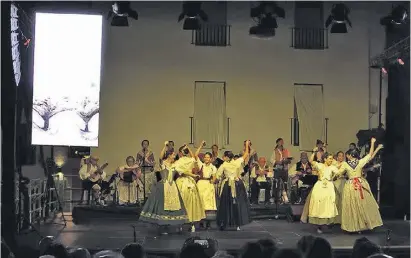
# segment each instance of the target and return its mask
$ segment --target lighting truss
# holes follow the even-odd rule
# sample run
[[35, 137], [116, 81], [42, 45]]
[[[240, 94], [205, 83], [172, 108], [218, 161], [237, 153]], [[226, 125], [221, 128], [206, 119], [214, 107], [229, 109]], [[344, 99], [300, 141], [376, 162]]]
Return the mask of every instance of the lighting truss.
[[371, 58], [370, 63], [370, 67], [373, 68], [381, 68], [385, 66], [383, 65], [395, 63], [398, 58], [405, 59], [409, 57], [410, 51], [410, 36], [408, 36], [408, 37], [396, 43], [390, 47], [386, 49], [380, 54]]

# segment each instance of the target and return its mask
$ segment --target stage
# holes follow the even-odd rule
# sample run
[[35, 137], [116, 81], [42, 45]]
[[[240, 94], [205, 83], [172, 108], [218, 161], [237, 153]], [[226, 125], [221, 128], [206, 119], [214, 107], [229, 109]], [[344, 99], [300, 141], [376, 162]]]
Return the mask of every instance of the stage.
[[[91, 217], [87, 223], [74, 224], [70, 213], [66, 213], [68, 221], [66, 229], [62, 225], [50, 224], [37, 226], [42, 236], [52, 235], [65, 245], [69, 247], [83, 246], [94, 252], [104, 249], [119, 249], [128, 243], [133, 242], [133, 227], [135, 227], [136, 241], [142, 244], [150, 256], [158, 256], [175, 257], [186, 239], [192, 236], [199, 236], [203, 238], [212, 238], [218, 240], [219, 250], [226, 250], [236, 255], [243, 245], [248, 242], [266, 238], [273, 239], [280, 248], [294, 248], [298, 240], [304, 235], [318, 235], [314, 226], [297, 222], [289, 222], [284, 219], [273, 219], [255, 220], [251, 223], [243, 227], [241, 231], [230, 230], [220, 231], [216, 229], [216, 225], [212, 222], [212, 228], [208, 230], [199, 229], [194, 233], [189, 232], [189, 226], [184, 227], [183, 232], [178, 234], [173, 228], [173, 232], [167, 235], [159, 235], [156, 226], [139, 222], [136, 214], [127, 216], [115, 216], [118, 215], [96, 218]], [[361, 236], [365, 236], [383, 247], [388, 253], [397, 257], [410, 257], [410, 226], [409, 221], [402, 221], [386, 220], [384, 226], [372, 232], [365, 232], [361, 235], [344, 233], [337, 225], [321, 234], [330, 242], [335, 252], [336, 257], [345, 257], [349, 256], [355, 240]], [[24, 245], [30, 245], [35, 246], [41, 238], [33, 232], [19, 237], [19, 242]], [[61, 219], [57, 218], [56, 222], [60, 223]]]

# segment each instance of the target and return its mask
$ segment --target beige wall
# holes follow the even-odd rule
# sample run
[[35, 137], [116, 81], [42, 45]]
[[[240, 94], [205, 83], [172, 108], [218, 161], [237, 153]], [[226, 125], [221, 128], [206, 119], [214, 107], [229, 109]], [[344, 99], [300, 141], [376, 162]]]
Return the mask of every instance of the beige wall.
[[[142, 139], [149, 139], [157, 157], [165, 140], [173, 139], [178, 146], [190, 141], [190, 129], [189, 116], [193, 116], [193, 100], [194, 80], [218, 80], [227, 82], [227, 114], [231, 118], [230, 145], [226, 148], [238, 152], [244, 139], [251, 139], [256, 150], [263, 156], [270, 156], [277, 137], [283, 137], [288, 145], [290, 140], [290, 119], [293, 115], [293, 83], [317, 83], [324, 84], [325, 114], [329, 119], [328, 142], [332, 151], [346, 148], [349, 142], [356, 141], [355, 132], [369, 127], [369, 100], [378, 93], [378, 80], [375, 72], [368, 73], [369, 45], [371, 40], [371, 56], [380, 52], [384, 45], [384, 30], [379, 24], [379, 18], [389, 12], [390, 3], [349, 3], [353, 27], [348, 34], [329, 34], [329, 49], [322, 51], [296, 50], [290, 47], [290, 29], [293, 25], [293, 2], [281, 3], [286, 10], [287, 19], [280, 20], [276, 36], [269, 40], [254, 39], [247, 34], [252, 22], [249, 18], [249, 2], [228, 3], [228, 21], [231, 26], [231, 47], [196, 47], [191, 44], [191, 32], [182, 30], [182, 25], [176, 22], [181, 9], [181, 3], [163, 3], [153, 2], [149, 3], [137, 2], [132, 4], [139, 13], [140, 21], [132, 21], [132, 27], [124, 28], [107, 26], [101, 91], [100, 126], [99, 148], [93, 149], [93, 153], [110, 162], [110, 170], [123, 163], [126, 156], [135, 155]], [[324, 14], [328, 15], [332, 3], [326, 3]], [[298, 149], [291, 148], [296, 157]]]

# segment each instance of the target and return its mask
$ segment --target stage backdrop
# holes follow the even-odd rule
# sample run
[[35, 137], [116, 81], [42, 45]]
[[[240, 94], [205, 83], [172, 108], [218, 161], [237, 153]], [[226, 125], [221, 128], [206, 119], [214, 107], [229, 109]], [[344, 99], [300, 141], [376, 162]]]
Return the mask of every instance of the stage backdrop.
[[[371, 88], [370, 74], [368, 68], [369, 56], [381, 52], [382, 46], [369, 48], [369, 42], [384, 42], [384, 28], [379, 25], [379, 19], [390, 11], [391, 5], [383, 3], [346, 3], [351, 9], [350, 18], [354, 26], [345, 34], [328, 34], [328, 50], [298, 50], [290, 47], [292, 37], [290, 28], [294, 26], [294, 2], [280, 3], [286, 12], [286, 19], [279, 19], [275, 37], [267, 40], [250, 37], [248, 31], [253, 22], [249, 17], [249, 2], [228, 2], [227, 21], [231, 26], [231, 47], [204, 47], [191, 44], [191, 31], [182, 31], [182, 23], [177, 23], [177, 18], [181, 11], [181, 3], [132, 2], [132, 7], [139, 11], [139, 21], [130, 20], [131, 27], [123, 28], [107, 26], [104, 50], [104, 59], [100, 105], [100, 131], [99, 146], [91, 151], [110, 163], [108, 173], [113, 172], [116, 167], [124, 163], [127, 156], [136, 154], [143, 139], [148, 139], [157, 159], [165, 140], [174, 140], [177, 146], [190, 141], [192, 135], [190, 118], [194, 113], [194, 99], [195, 81], [218, 81], [226, 83], [226, 113], [228, 118], [229, 142], [224, 148], [240, 153], [244, 139], [251, 139], [260, 156], [270, 157], [277, 137], [282, 137], [293, 156], [298, 157], [299, 147], [290, 147], [290, 119], [294, 113], [294, 84], [323, 84], [324, 116], [329, 118], [328, 131], [328, 144], [331, 151], [346, 150], [350, 142], [356, 142], [355, 135], [359, 129], [368, 129], [369, 99]], [[324, 3], [324, 17], [328, 16], [333, 3]], [[374, 84], [379, 82], [373, 78]], [[210, 111], [210, 116], [216, 115]]]

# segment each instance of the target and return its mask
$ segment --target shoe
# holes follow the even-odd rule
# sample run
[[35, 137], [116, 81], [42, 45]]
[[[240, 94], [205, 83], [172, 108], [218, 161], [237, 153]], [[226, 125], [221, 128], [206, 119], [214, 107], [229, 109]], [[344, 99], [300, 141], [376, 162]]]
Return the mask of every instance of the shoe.
[[196, 226], [192, 225], [191, 230], [191, 232], [195, 232], [195, 227]]
[[241, 230], [240, 227], [236, 227], [238, 228], [235, 230], [240, 231]]
[[322, 234], [324, 232], [322, 230], [318, 228], [317, 231], [318, 234]]

